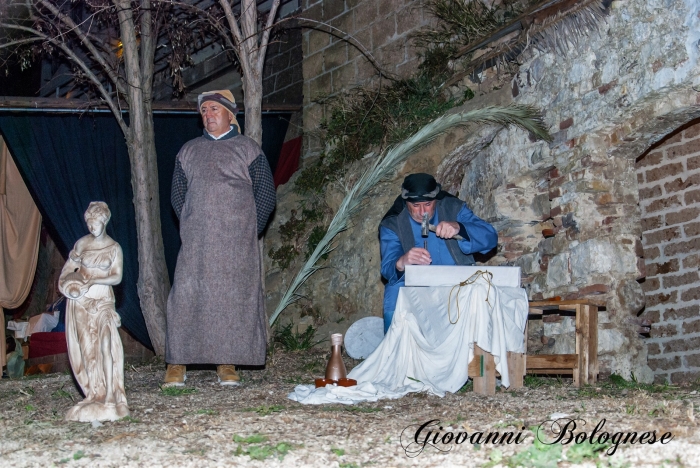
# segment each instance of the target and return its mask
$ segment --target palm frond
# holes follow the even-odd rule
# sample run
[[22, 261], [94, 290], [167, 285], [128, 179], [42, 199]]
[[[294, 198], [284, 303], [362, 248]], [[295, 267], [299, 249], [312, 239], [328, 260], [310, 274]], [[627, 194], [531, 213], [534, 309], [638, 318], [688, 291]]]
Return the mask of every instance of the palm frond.
[[488, 107], [460, 113], [445, 115], [428, 124], [410, 137], [388, 149], [367, 168], [354, 185], [346, 194], [337, 212], [331, 221], [326, 233], [295, 277], [269, 320], [271, 326], [275, 323], [280, 313], [301, 297], [295, 292], [311, 276], [323, 266], [317, 265], [318, 260], [333, 249], [332, 242], [337, 235], [347, 229], [350, 219], [361, 207], [363, 201], [371, 190], [378, 183], [392, 174], [396, 167], [417, 151], [451, 129], [473, 123], [492, 124], [507, 126], [517, 126], [532, 133], [538, 138], [546, 140], [551, 139], [537, 110], [528, 106], [515, 105], [506, 107]]

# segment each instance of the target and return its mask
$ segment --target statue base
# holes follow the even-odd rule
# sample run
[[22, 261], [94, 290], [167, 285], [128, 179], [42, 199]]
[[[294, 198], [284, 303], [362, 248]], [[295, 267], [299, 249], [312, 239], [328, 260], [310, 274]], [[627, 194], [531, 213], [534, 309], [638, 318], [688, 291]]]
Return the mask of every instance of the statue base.
[[130, 415], [130, 413], [127, 405], [123, 403], [115, 405], [96, 402], [81, 402], [73, 407], [66, 413], [65, 420], [68, 421], [87, 422], [98, 421], [116, 421]]

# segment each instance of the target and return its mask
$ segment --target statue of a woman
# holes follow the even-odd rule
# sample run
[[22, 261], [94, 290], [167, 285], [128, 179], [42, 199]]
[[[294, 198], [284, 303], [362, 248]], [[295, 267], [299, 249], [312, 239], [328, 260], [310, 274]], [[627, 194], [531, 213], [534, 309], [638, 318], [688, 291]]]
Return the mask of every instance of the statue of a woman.
[[86, 398], [70, 409], [66, 415], [65, 420], [89, 422], [94, 421], [117, 420], [129, 415], [124, 386], [123, 359], [123, 346], [117, 330], [121, 323], [115, 308], [115, 301], [112, 286], [121, 283], [123, 264], [122, 249], [105, 231], [111, 215], [109, 208], [104, 202], [91, 202], [84, 216], [90, 234], [78, 239], [59, 277], [59, 290], [68, 300], [66, 315], [66, 333], [69, 358], [73, 372]]

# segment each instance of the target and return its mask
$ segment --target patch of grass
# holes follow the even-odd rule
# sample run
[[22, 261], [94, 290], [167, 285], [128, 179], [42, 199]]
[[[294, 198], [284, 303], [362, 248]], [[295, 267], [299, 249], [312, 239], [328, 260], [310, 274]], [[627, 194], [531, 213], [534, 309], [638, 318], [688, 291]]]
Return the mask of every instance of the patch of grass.
[[543, 386], [547, 384], [546, 379], [541, 377], [527, 374], [524, 378], [524, 385], [529, 388], [538, 388]]
[[278, 405], [274, 405], [266, 406], [268, 405], [263, 405], [258, 407], [252, 408], [244, 408], [243, 411], [246, 412], [255, 412], [258, 414], [265, 416], [285, 410], [287, 408], [284, 406]]
[[598, 459], [599, 455], [605, 451], [611, 444], [601, 444], [597, 443], [593, 444], [586, 440], [583, 444], [574, 444], [567, 450], [566, 455], [567, 460], [572, 463], [581, 463], [587, 460], [594, 460]]
[[74, 402], [74, 398], [72, 394], [60, 388], [56, 391], [52, 393], [52, 397], [57, 398], [64, 398], [69, 399]]
[[274, 335], [274, 342], [280, 344], [285, 351], [300, 351], [307, 350], [327, 340], [326, 338], [314, 341], [316, 330], [313, 326], [309, 325], [304, 332], [300, 333], [293, 330], [294, 326], [293, 322], [288, 324], [288, 325], [276, 328]]
[[473, 380], [470, 380], [464, 384], [458, 391], [458, 393], [463, 393], [472, 392], [473, 390]]
[[339, 468], [360, 468], [358, 467], [360, 466], [355, 463], [350, 462], [348, 463], [341, 463], [339, 464]]
[[[297, 447], [292, 444], [287, 442], [282, 442], [275, 444], [253, 445], [251, 444], [261, 444], [268, 441], [267, 437], [259, 434], [255, 434], [247, 437], [233, 435], [233, 441], [240, 444], [234, 453], [236, 456], [247, 455], [253, 460], [264, 460], [275, 455], [281, 461], [289, 451]], [[244, 449], [243, 444], [248, 445]]]
[[295, 384], [293, 385], [305, 384], [309, 383], [307, 379], [301, 376], [294, 376], [285, 379], [284, 382], [288, 384]]
[[233, 440], [234, 442], [246, 444], [253, 444], [265, 442], [269, 439], [265, 436], [260, 434], [254, 434], [250, 436], [246, 437], [241, 436], [234, 433]]
[[128, 415], [124, 417], [119, 420], [122, 421], [130, 423], [140, 423], [142, 422], [138, 419], [134, 418], [129, 415]]
[[183, 454], [191, 454], [203, 456], [206, 454], [206, 449], [191, 449], [183, 451]]
[[527, 449], [507, 458], [500, 460], [494, 464], [502, 463], [512, 468], [521, 466], [527, 468], [557, 468], [558, 462], [562, 457], [562, 445], [558, 443], [549, 445], [540, 440], [544, 437], [540, 432], [538, 435], [539, 427], [532, 427], [531, 430], [536, 434], [532, 445]]
[[161, 387], [161, 393], [166, 396], [179, 396], [192, 394], [197, 393], [197, 389], [189, 387]]
[[335, 454], [337, 456], [342, 456], [345, 454], [345, 450], [340, 448], [331, 447], [331, 452]]
[[85, 456], [85, 453], [81, 450], [80, 450], [73, 454], [73, 460], [79, 460]]
[[210, 409], [200, 409], [195, 412], [195, 414], [208, 415], [218, 415], [219, 413], [218, 411]]
[[646, 384], [637, 382], [633, 375], [631, 380], [627, 380], [617, 374], [613, 374], [605, 380], [600, 381], [595, 385], [586, 385], [577, 390], [577, 396], [581, 397], [596, 398], [600, 398], [608, 396], [614, 396], [618, 397], [626, 394], [631, 391], [642, 391], [661, 396], [665, 398], [673, 398], [675, 397], [682, 398], [686, 395], [676, 395], [677, 387], [667, 383], [661, 384]]
[[35, 409], [37, 408], [30, 404], [28, 404], [24, 407], [25, 411], [31, 412], [37, 410]]

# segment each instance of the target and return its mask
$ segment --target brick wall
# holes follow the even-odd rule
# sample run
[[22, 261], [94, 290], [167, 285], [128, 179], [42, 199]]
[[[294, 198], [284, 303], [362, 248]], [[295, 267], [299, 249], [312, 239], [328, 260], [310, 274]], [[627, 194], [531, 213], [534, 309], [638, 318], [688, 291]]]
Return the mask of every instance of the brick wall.
[[[302, 17], [326, 23], [336, 28], [339, 35], [349, 34], [366, 48], [385, 71], [403, 77], [412, 74], [418, 64], [418, 57], [410, 39], [410, 34], [428, 23], [429, 19], [418, 0], [302, 0]], [[303, 34], [304, 113], [303, 117], [305, 134], [304, 149], [305, 156], [313, 156], [320, 151], [320, 143], [313, 133], [324, 117], [324, 108], [316, 102], [320, 97], [336, 94], [360, 84], [370, 83], [376, 79], [376, 70], [357, 48], [338, 38], [320, 30], [306, 29]]]
[[646, 309], [642, 317], [654, 321], [648, 341], [648, 364], [654, 372], [656, 380], [676, 382], [700, 377], [700, 280], [698, 273], [700, 257], [700, 121], [696, 121], [674, 133], [637, 160], [636, 168], [639, 186], [639, 196], [642, 213], [643, 239], [647, 278], [642, 285], [646, 296]]
[[263, 75], [263, 104], [302, 104], [303, 81], [302, 68], [302, 34], [300, 28], [284, 30], [280, 36], [273, 39], [268, 47]]

